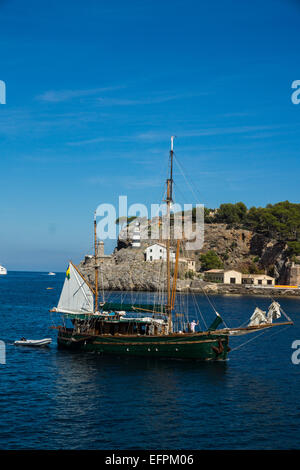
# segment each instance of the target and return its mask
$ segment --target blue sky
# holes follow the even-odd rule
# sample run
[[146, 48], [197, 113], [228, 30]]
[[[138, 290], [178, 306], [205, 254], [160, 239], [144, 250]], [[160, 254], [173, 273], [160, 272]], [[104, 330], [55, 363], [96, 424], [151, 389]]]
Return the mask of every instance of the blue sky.
[[[7, 83], [7, 103], [0, 106], [0, 262], [12, 270], [63, 270], [69, 258], [77, 262], [92, 249], [92, 223], [94, 210], [102, 202], [116, 204], [119, 195], [127, 195], [129, 203], [157, 203], [161, 200], [168, 159], [170, 136], [176, 134], [175, 154], [200, 199], [195, 201], [177, 167], [174, 172], [179, 202], [199, 202], [214, 208], [221, 203], [243, 201], [248, 207], [286, 200], [299, 202], [300, 105], [291, 104], [292, 82], [300, 78], [299, 64], [300, 50], [299, 34], [300, 2], [289, 0], [256, 1], [221, 0], [208, 2], [187, 0], [113, 1], [86, 0], [34, 1], [0, 0], [0, 79]], [[106, 248], [108, 253], [115, 246], [111, 241]]]

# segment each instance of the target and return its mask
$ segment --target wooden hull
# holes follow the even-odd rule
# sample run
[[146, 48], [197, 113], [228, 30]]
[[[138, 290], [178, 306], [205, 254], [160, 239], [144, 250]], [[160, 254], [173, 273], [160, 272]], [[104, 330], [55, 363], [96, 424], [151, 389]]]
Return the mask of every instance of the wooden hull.
[[216, 333], [176, 334], [165, 336], [154, 336], [118, 335], [114, 336], [108, 335], [96, 335], [74, 334], [72, 330], [60, 329], [58, 335], [58, 346], [62, 348], [73, 349], [90, 352], [95, 352], [103, 354], [133, 356], [155, 357], [160, 358], [182, 359], [208, 361], [226, 360], [230, 349], [228, 346], [228, 337], [224, 335], [219, 335]]

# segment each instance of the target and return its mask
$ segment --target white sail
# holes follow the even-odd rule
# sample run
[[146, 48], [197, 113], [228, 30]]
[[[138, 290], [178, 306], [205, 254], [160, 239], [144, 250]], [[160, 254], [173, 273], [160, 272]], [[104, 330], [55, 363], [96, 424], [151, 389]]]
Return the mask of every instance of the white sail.
[[92, 291], [82, 276], [81, 276], [72, 263], [70, 263], [68, 268], [66, 277], [58, 304], [57, 308], [54, 310], [64, 313], [90, 314], [94, 312], [94, 296]]
[[267, 322], [270, 323], [272, 323], [274, 319], [275, 320], [281, 317], [280, 305], [278, 302], [274, 301], [273, 301], [268, 310], [267, 317]]

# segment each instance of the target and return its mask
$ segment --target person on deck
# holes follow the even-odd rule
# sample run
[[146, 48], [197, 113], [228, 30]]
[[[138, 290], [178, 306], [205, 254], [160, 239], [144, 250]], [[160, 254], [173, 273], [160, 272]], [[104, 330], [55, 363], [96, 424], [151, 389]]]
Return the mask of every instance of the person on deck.
[[196, 323], [194, 319], [190, 324], [190, 329], [193, 334], [195, 332], [195, 328], [199, 323], [199, 321]]

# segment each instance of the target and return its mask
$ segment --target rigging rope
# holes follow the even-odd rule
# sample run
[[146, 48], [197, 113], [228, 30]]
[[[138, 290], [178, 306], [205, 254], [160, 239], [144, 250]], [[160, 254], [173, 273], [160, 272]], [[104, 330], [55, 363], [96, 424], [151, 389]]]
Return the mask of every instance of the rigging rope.
[[[231, 349], [231, 354], [234, 350], [235, 351], [242, 347], [248, 343], [256, 339], [260, 336], [268, 332], [268, 327], [267, 329], [259, 334], [253, 338], [252, 338], [244, 343], [243, 343], [235, 348]], [[270, 338], [275, 335], [281, 333], [285, 330], [291, 326], [292, 325], [287, 325], [287, 326], [279, 331], [277, 331], [271, 334], [269, 337]]]
[[253, 338], [252, 338], [249, 340], [243, 343], [235, 348], [231, 349], [230, 353], [231, 352], [232, 354], [232, 352], [237, 350], [247, 344], [256, 339], [260, 336], [266, 333], [267, 331], [268, 330], [264, 331], [259, 334]]

